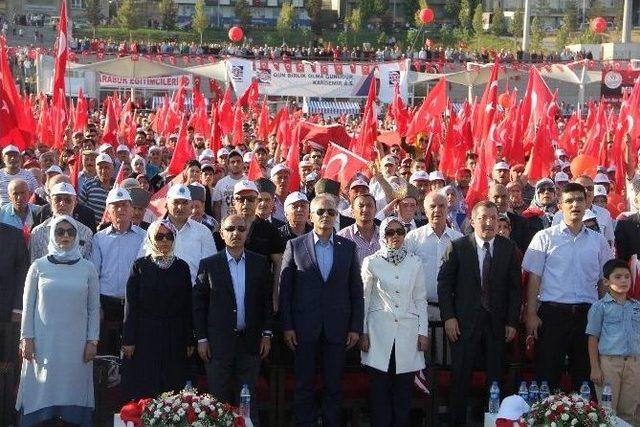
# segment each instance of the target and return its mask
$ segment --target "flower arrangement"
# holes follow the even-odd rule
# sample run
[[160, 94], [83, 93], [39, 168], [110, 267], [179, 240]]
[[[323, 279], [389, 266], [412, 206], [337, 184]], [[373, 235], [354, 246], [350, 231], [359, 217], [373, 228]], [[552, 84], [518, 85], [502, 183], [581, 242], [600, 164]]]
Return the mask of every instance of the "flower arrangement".
[[131, 421], [136, 426], [148, 427], [149, 426], [166, 427], [170, 426], [183, 427], [245, 427], [245, 419], [238, 413], [237, 408], [219, 401], [209, 394], [199, 394], [196, 389], [182, 390], [178, 392], [167, 392], [154, 399], [142, 399], [137, 402], [131, 402], [122, 408], [120, 414], [122, 421]]
[[531, 410], [522, 420], [529, 426], [566, 427], [572, 426], [583, 427], [610, 427], [614, 426], [606, 410], [593, 401], [589, 401], [576, 394], [568, 395], [564, 393], [558, 393], [532, 405]]

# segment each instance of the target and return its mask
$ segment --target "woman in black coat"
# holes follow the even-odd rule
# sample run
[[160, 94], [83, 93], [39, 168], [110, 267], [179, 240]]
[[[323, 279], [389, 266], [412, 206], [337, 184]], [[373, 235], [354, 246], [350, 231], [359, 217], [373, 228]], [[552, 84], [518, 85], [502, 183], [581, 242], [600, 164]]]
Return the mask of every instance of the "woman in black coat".
[[152, 398], [166, 391], [183, 389], [188, 378], [188, 360], [194, 349], [193, 335], [192, 331], [191, 288], [190, 272], [187, 263], [172, 254], [177, 231], [168, 220], [153, 222], [149, 227], [144, 245], [146, 256], [135, 261], [127, 284], [125, 314], [123, 329], [123, 348], [124, 360], [122, 372], [122, 382], [125, 399]]

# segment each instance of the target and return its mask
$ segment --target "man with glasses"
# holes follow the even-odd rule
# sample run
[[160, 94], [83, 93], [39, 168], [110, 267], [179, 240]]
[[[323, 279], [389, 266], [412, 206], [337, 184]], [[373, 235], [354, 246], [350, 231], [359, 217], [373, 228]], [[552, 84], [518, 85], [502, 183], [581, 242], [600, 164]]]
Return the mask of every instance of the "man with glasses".
[[325, 426], [341, 426], [342, 373], [347, 351], [355, 346], [362, 332], [364, 312], [363, 287], [355, 245], [352, 241], [334, 234], [334, 226], [338, 213], [335, 198], [328, 194], [320, 194], [311, 201], [311, 220], [313, 224], [313, 231], [289, 241], [286, 247], [280, 279], [281, 286], [280, 297], [281, 316], [285, 343], [294, 353], [295, 390], [294, 395], [294, 422], [298, 425], [315, 425], [317, 418], [314, 393], [318, 355], [322, 354], [324, 386], [322, 410], [322, 419]]
[[[52, 207], [51, 190], [56, 184], [63, 183], [67, 183], [71, 185], [71, 180], [69, 176], [65, 175], [56, 175], [48, 180], [45, 185], [47, 193], [48, 203], [42, 206], [40, 212], [36, 215], [34, 225], [36, 226], [42, 223], [52, 216]], [[96, 231], [97, 227], [93, 211], [84, 205], [77, 203], [77, 195], [76, 197], [72, 212], [68, 214], [74, 218], [75, 220], [89, 228], [92, 234]], [[74, 195], [76, 194], [74, 188]]]

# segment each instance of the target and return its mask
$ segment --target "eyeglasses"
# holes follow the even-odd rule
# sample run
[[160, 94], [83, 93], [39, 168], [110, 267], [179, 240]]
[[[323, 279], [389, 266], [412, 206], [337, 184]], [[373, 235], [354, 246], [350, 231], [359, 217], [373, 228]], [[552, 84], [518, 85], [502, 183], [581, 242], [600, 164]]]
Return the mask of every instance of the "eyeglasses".
[[55, 236], [58, 237], [62, 237], [66, 235], [72, 238], [76, 238], [77, 232], [75, 228], [56, 228], [55, 231]]
[[539, 193], [550, 192], [555, 192], [555, 188], [553, 187], [541, 187], [538, 191]]
[[315, 212], [317, 216], [321, 216], [320, 217], [325, 215], [325, 213], [330, 216], [332, 216], [332, 217], [337, 215], [337, 210], [331, 208], [327, 209], [323, 208], [320, 208], [315, 211]]
[[233, 199], [237, 202], [240, 203], [242, 203], [246, 202], [253, 203], [257, 200], [257, 196], [237, 196]]
[[407, 233], [406, 232], [405, 228], [396, 228], [394, 229], [386, 229], [385, 232], [385, 237], [399, 236], [403, 236]]
[[164, 240], [169, 241], [174, 241], [174, 237], [173, 233], [169, 232], [165, 233], [158, 232], [154, 237], [156, 241], [160, 241]]
[[229, 226], [224, 228], [225, 231], [230, 233], [233, 232], [237, 231], [241, 233], [245, 232], [246, 230], [246, 226], [242, 226], [241, 225], [237, 226]]

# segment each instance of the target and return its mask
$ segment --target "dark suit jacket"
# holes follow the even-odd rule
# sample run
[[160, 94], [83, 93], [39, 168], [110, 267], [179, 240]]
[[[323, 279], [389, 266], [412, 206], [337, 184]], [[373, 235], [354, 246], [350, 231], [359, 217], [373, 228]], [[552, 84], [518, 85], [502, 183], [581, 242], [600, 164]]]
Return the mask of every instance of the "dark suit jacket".
[[[81, 204], [77, 204], [73, 212], [73, 218], [86, 226], [94, 233], [96, 232], [97, 226], [95, 221], [95, 217], [93, 211], [87, 207]], [[34, 227], [40, 224], [52, 216], [52, 212], [50, 204], [45, 204], [42, 208], [39, 213], [35, 216], [35, 220]]]
[[[475, 238], [473, 233], [453, 241], [445, 253], [443, 262], [438, 275], [438, 295], [442, 321], [457, 317], [461, 332], [472, 330], [475, 324], [475, 320], [481, 309], [481, 283], [480, 270]], [[521, 296], [521, 268], [518, 256], [518, 250], [514, 242], [500, 236], [496, 236], [494, 241], [490, 282], [489, 306], [492, 326], [497, 336], [503, 335], [505, 326], [517, 327], [520, 312]]]
[[6, 322], [10, 321], [12, 309], [22, 309], [22, 302], [23, 292], [26, 274], [29, 267], [29, 257], [22, 230], [2, 223], [0, 223], [0, 242], [2, 242], [2, 251], [0, 251], [0, 322]]
[[[226, 250], [221, 250], [216, 254], [201, 261], [193, 292], [193, 309], [194, 331], [196, 340], [207, 338], [211, 346], [212, 357], [219, 358], [228, 353], [229, 347], [235, 337], [237, 324], [237, 309], [233, 285], [228, 263]], [[271, 330], [272, 308], [272, 277], [267, 259], [261, 255], [245, 250], [245, 346], [252, 355], [258, 353], [263, 330]]]
[[512, 230], [510, 235], [512, 240], [516, 243], [519, 249], [524, 253], [528, 246], [532, 237], [533, 236], [529, 237], [529, 225], [527, 220], [523, 217], [517, 214], [511, 212], [507, 212], [507, 215], [510, 221]]
[[280, 312], [284, 330], [295, 330], [298, 341], [317, 341], [324, 331], [325, 339], [334, 343], [344, 343], [348, 332], [362, 333], [364, 312], [363, 287], [354, 242], [334, 234], [333, 239], [333, 265], [327, 281], [325, 283], [317, 263], [314, 245], [314, 231], [288, 241], [283, 257], [280, 281]]
[[635, 254], [640, 255], [640, 221], [639, 214], [635, 213], [626, 219], [618, 221], [615, 230], [615, 244], [617, 257], [627, 261]]

